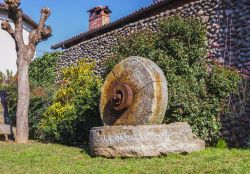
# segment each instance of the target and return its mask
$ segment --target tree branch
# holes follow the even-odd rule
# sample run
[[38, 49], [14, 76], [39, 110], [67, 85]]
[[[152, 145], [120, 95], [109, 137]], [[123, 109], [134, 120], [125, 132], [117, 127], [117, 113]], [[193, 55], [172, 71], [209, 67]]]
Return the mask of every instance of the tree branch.
[[15, 24], [18, 21], [19, 17], [22, 17], [22, 14], [19, 13], [22, 12], [20, 8], [19, 9], [20, 4], [20, 0], [4, 0], [5, 3], [8, 9], [8, 16]]
[[38, 27], [37, 29], [38, 33], [41, 33], [45, 25], [46, 20], [47, 20], [51, 13], [50, 9], [48, 8], [43, 8], [41, 11], [41, 15]]
[[38, 29], [36, 29], [31, 32], [30, 33], [29, 38], [29, 42], [30, 44], [34, 44], [36, 45], [43, 40], [44, 40], [48, 39], [51, 35], [52, 31], [50, 26], [45, 26], [45, 23], [49, 16], [50, 16], [51, 12], [49, 8], [43, 8], [41, 11], [41, 15], [38, 27], [36, 28]]
[[14, 40], [15, 40], [15, 33], [8, 20], [4, 20], [3, 22], [2, 20], [1, 27], [1, 28], [9, 33]]
[[41, 32], [42, 40], [46, 40], [47, 39], [51, 36], [52, 30], [50, 26], [46, 26], [46, 28], [45, 26]]
[[5, 4], [9, 7], [7, 8], [13, 8], [11, 9], [18, 8], [20, 5], [20, 0], [4, 0]]
[[22, 17], [23, 13], [21, 9], [20, 7], [19, 9], [20, 4], [20, 0], [4, 0], [5, 3], [8, 9], [8, 17], [14, 22], [15, 26], [15, 40], [17, 44], [18, 47], [22, 47], [24, 46], [23, 35], [23, 26]]

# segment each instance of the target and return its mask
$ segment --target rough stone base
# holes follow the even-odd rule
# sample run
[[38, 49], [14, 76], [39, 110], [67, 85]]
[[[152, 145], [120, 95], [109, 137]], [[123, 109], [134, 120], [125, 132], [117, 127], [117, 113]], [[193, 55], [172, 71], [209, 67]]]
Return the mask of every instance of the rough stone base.
[[197, 138], [192, 132], [192, 130], [189, 124], [184, 122], [179, 122], [166, 125], [151, 125], [129, 126], [108, 126], [93, 128], [90, 133], [90, 151], [92, 156], [115, 157], [150, 157], [164, 155], [171, 153], [189, 153], [195, 151], [203, 150], [205, 147], [205, 142]]

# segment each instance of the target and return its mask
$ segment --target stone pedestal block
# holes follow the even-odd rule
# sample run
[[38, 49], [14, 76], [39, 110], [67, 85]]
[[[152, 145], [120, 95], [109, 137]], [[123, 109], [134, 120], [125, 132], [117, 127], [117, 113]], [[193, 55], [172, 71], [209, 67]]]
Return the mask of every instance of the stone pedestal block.
[[0, 135], [4, 135], [5, 137], [6, 142], [8, 139], [8, 135], [14, 134], [14, 138], [16, 135], [16, 128], [9, 125], [4, 124], [0, 124]]
[[195, 151], [203, 150], [205, 147], [205, 142], [197, 138], [192, 132], [192, 130], [189, 124], [184, 122], [179, 122], [166, 125], [149, 125], [127, 126], [108, 126], [93, 128], [90, 133], [90, 151], [92, 156], [115, 157], [151, 157], [169, 154], [170, 153], [189, 153]]

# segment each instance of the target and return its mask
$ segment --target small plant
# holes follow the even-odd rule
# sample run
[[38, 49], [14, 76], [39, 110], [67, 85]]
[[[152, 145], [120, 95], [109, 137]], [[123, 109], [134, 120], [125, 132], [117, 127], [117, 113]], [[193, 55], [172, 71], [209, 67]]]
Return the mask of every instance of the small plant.
[[216, 145], [216, 148], [223, 149], [229, 148], [228, 147], [228, 146], [225, 140], [223, 139], [219, 139]]

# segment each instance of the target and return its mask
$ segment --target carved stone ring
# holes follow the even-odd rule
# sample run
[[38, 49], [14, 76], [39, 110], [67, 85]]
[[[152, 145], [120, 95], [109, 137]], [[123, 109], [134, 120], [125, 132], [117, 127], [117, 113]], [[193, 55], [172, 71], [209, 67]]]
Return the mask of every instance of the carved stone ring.
[[113, 105], [113, 109], [117, 110], [118, 111], [129, 108], [129, 107], [133, 100], [133, 92], [131, 88], [126, 84], [121, 84], [117, 85], [114, 89], [113, 94], [113, 102], [112, 100], [114, 107]]

